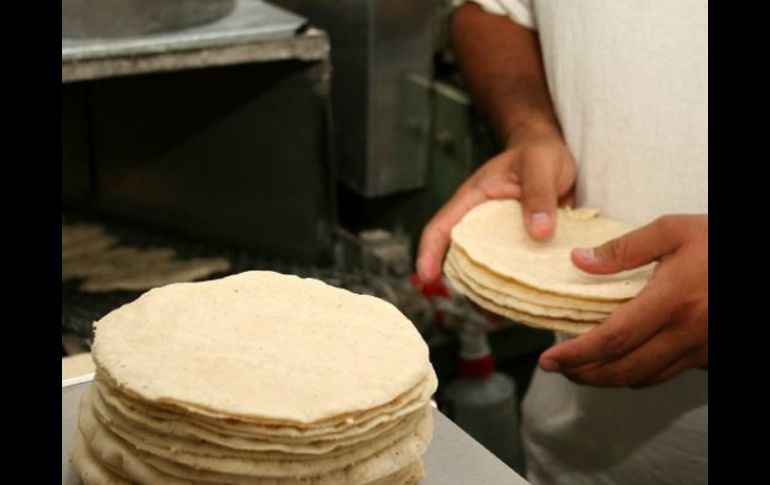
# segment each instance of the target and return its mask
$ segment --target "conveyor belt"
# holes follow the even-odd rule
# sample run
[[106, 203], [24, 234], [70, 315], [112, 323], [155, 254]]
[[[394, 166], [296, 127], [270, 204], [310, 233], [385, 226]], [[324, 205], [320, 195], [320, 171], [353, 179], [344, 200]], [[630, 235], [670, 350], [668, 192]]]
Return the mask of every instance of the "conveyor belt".
[[[375, 295], [393, 302], [393, 291], [389, 283], [362, 270], [342, 270], [331, 265], [323, 266], [309, 265], [267, 257], [249, 250], [172, 234], [167, 234], [121, 221], [109, 220], [105, 218], [68, 213], [61, 217], [64, 224], [84, 223], [101, 225], [109, 234], [117, 236], [122, 244], [140, 248], [164, 247], [174, 249], [180, 259], [204, 257], [223, 257], [231, 262], [231, 270], [212, 277], [218, 277], [250, 270], [269, 270], [306, 277], [312, 277], [357, 293]], [[75, 334], [82, 339], [85, 348], [89, 350], [92, 337], [92, 324], [110, 311], [137, 298], [143, 292], [130, 292], [124, 291], [94, 294], [79, 291], [80, 280], [62, 282], [62, 331]]]

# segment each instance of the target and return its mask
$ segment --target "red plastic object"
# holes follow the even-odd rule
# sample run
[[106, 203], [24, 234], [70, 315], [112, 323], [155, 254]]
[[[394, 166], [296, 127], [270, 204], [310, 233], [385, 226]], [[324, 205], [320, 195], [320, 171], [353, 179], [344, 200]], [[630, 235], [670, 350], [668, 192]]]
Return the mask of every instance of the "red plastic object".
[[450, 298], [451, 296], [449, 290], [441, 278], [432, 283], [423, 283], [418, 274], [416, 272], [411, 275], [411, 282], [412, 286], [422, 293], [431, 303], [434, 309], [434, 323], [439, 326], [444, 326], [444, 321], [443, 314], [438, 310], [433, 302], [434, 298]]
[[492, 374], [495, 370], [494, 360], [492, 355], [488, 355], [477, 359], [460, 359], [460, 363], [459, 366], [461, 375], [465, 377], [483, 377]]
[[425, 296], [430, 298], [438, 296], [449, 298], [450, 294], [448, 289], [441, 278], [436, 281], [431, 283], [423, 283], [416, 272], [411, 275], [411, 284]]

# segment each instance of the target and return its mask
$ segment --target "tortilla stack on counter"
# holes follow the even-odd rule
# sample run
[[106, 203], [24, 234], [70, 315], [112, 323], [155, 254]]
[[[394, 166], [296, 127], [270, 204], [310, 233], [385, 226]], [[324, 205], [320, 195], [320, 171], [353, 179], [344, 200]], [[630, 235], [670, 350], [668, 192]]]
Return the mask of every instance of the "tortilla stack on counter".
[[390, 304], [371, 296], [359, 295], [313, 280], [264, 271], [252, 271], [216, 280], [194, 283], [178, 283], [151, 290], [133, 302], [115, 310], [96, 323], [93, 350], [96, 378], [81, 400], [78, 427], [71, 458], [86, 483], [201, 484], [415, 484], [425, 475], [421, 457], [431, 440], [433, 427], [430, 398], [438, 386], [426, 345], [412, 323]]
[[444, 263], [444, 273], [454, 288], [485, 309], [534, 327], [559, 331], [575, 335], [587, 332], [602, 322], [617, 308], [638, 294], [652, 275], [654, 264], [611, 275], [594, 275], [583, 272], [572, 264], [570, 254], [573, 248], [598, 246], [633, 230], [636, 226], [599, 216], [598, 211], [586, 208], [557, 210], [556, 230], [548, 241], [535, 241], [525, 232], [521, 206], [517, 200], [492, 200], [475, 207], [452, 229], [451, 245]]

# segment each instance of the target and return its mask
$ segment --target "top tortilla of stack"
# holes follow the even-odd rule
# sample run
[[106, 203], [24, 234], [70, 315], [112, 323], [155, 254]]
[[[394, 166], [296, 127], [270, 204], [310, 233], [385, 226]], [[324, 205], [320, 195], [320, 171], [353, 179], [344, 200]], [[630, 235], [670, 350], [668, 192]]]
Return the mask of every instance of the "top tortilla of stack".
[[646, 284], [652, 270], [650, 265], [633, 270], [610, 275], [591, 275], [580, 270], [573, 265], [570, 258], [571, 249], [582, 247], [595, 247], [631, 231], [636, 227], [627, 223], [602, 217], [595, 211], [559, 209], [556, 215], [556, 230], [548, 241], [537, 241], [527, 234], [524, 226], [521, 205], [516, 200], [491, 200], [471, 210], [453, 230], [451, 235], [453, 243], [460, 247], [474, 262], [501, 276], [511, 278], [525, 285], [547, 292], [583, 299], [603, 301], [623, 300], [636, 296]]
[[260, 425], [289, 425], [302, 429], [350, 422], [373, 408], [386, 407], [400, 396], [412, 395], [434, 378], [428, 357], [428, 348], [412, 323], [390, 304], [372, 296], [358, 295], [317, 281], [265, 271], [252, 271], [209, 282], [174, 284], [151, 290], [129, 305], [117, 309], [97, 323], [93, 355], [99, 369], [108, 383], [128, 396], [203, 416], [231, 418]]

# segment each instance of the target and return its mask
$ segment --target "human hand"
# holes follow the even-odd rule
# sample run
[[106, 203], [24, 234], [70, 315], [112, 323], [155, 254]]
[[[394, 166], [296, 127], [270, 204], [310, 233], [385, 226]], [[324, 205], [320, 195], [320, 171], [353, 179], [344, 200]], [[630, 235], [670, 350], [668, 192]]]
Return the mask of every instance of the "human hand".
[[571, 260], [580, 269], [593, 274], [610, 274], [638, 267], [658, 260], [653, 276], [639, 295], [617, 309], [605, 322], [586, 334], [548, 349], [540, 357], [539, 364], [545, 371], [559, 371], [575, 383], [605, 387], [644, 387], [663, 382], [690, 368], [708, 366], [708, 215], [669, 215], [594, 249], [574, 249]]
[[553, 234], [556, 206], [571, 205], [576, 174], [575, 162], [560, 134], [552, 129], [544, 129], [517, 136], [520, 141], [488, 161], [461, 185], [450, 200], [442, 207], [424, 229], [420, 240], [417, 262], [418, 275], [422, 281], [428, 283], [436, 281], [441, 274], [441, 264], [450, 243], [451, 230], [471, 208], [491, 199], [515, 198], [521, 200], [525, 226], [529, 234], [536, 239], [546, 239]]

